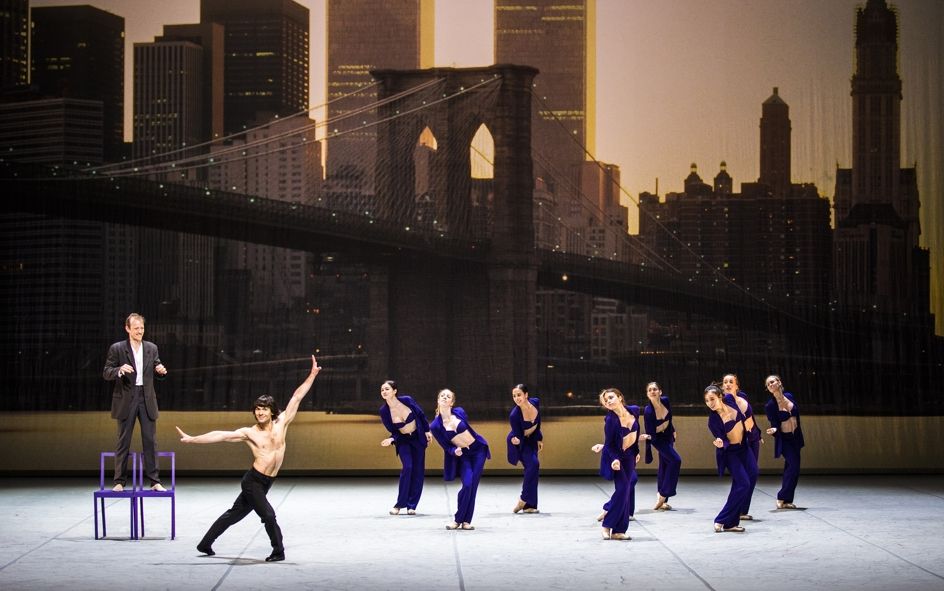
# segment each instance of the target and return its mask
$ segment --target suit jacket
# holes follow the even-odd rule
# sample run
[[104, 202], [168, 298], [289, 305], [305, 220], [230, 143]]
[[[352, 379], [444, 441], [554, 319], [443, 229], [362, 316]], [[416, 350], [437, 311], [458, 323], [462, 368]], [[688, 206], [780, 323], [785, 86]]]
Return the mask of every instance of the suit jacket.
[[135, 372], [141, 372], [143, 381], [145, 402], [148, 417], [152, 420], [156, 420], [159, 415], [156, 392], [154, 386], [155, 373], [154, 369], [156, 365], [161, 364], [157, 347], [154, 343], [147, 341], [142, 341], [144, 368], [136, 368], [130, 340], [115, 342], [109, 349], [103, 371], [103, 378], [107, 381], [114, 381], [111, 414], [112, 418], [123, 420], [127, 418], [131, 410], [132, 389], [135, 384], [137, 373], [131, 373], [118, 377], [119, 368], [125, 363], [135, 368]]

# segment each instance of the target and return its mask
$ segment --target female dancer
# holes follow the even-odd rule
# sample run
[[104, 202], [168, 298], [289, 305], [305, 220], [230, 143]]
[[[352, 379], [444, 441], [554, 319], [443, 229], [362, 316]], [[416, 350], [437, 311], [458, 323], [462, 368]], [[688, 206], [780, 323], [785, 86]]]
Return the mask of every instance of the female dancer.
[[647, 397], [650, 401], [643, 411], [644, 422], [647, 433], [645, 459], [646, 465], [653, 462], [652, 446], [656, 448], [659, 454], [659, 465], [657, 475], [657, 502], [653, 510], [670, 510], [671, 506], [667, 502], [669, 498], [675, 495], [680, 473], [681, 459], [674, 447], [676, 437], [669, 398], [663, 395], [660, 386], [655, 382], [650, 382], [647, 386]]
[[[763, 441], [760, 428], [756, 423], [753, 415], [753, 411], [746, 394], [740, 388], [738, 377], [734, 374], [729, 373], [722, 377], [722, 388], [726, 397], [730, 395], [730, 400], [726, 399], [728, 403], [735, 403], [740, 411], [746, 418], [748, 447], [754, 462], [754, 471], [758, 473], [760, 446]], [[745, 503], [740, 510], [740, 519], [745, 521], [754, 520], [750, 514], [750, 509], [753, 493], [753, 485], [751, 493], [746, 499]]]
[[379, 413], [383, 424], [391, 436], [381, 441], [381, 446], [387, 447], [393, 444], [402, 466], [399, 481], [398, 498], [393, 508], [388, 512], [392, 515], [398, 515], [401, 509], [406, 508], [407, 514], [414, 515], [423, 489], [425, 470], [425, 453], [428, 443], [432, 437], [429, 431], [429, 424], [422, 410], [412, 397], [398, 394], [396, 382], [388, 380], [381, 385], [380, 394], [385, 403], [380, 409]]
[[607, 410], [604, 423], [604, 442], [602, 452], [600, 473], [605, 479], [614, 481], [615, 489], [607, 505], [603, 522], [602, 535], [604, 539], [627, 540], [631, 539], [627, 533], [631, 513], [630, 500], [635, 484], [638, 479], [635, 468], [640, 428], [638, 419], [639, 411], [637, 406], [627, 407], [622, 393], [616, 388], [607, 388], [600, 393], [600, 402]]
[[450, 389], [443, 389], [438, 393], [436, 416], [430, 425], [430, 430], [444, 451], [444, 480], [449, 481], [454, 480], [458, 471], [463, 485], [458, 493], [457, 510], [453, 523], [446, 525], [447, 530], [473, 530], [471, 523], [477, 490], [486, 460], [490, 458], [490, 452], [487, 441], [472, 428], [465, 412], [461, 407], [454, 407], [456, 396]]
[[528, 398], [528, 388], [523, 384], [518, 384], [512, 390], [512, 395], [515, 405], [510, 414], [509, 420], [511, 428], [507, 438], [507, 457], [510, 464], [515, 465], [520, 461], [524, 468], [524, 480], [521, 495], [512, 512], [538, 513], [538, 485], [539, 463], [538, 452], [543, 449], [543, 436], [541, 432], [540, 402], [537, 397]]
[[740, 509], [756, 483], [756, 465], [748, 459], [749, 453], [746, 443], [747, 428], [745, 424], [745, 418], [736, 405], [724, 401], [721, 389], [713, 384], [704, 389], [704, 400], [710, 412], [708, 423], [709, 430], [714, 436], [713, 444], [716, 448], [716, 459], [720, 476], [727, 469], [732, 477], [732, 484], [727, 500], [720, 513], [716, 516], [714, 526], [716, 532], [743, 532], [744, 528], [740, 526]]
[[771, 427], [767, 429], [767, 434], [775, 436], [774, 458], [783, 457], [785, 462], [782, 480], [782, 487], [778, 493], [776, 505], [778, 509], [797, 509], [793, 501], [798, 480], [800, 467], [800, 449], [805, 446], [800, 421], [799, 411], [792, 394], [784, 391], [780, 376], [770, 374], [765, 381], [766, 387], [773, 397], [765, 404], [765, 411]]

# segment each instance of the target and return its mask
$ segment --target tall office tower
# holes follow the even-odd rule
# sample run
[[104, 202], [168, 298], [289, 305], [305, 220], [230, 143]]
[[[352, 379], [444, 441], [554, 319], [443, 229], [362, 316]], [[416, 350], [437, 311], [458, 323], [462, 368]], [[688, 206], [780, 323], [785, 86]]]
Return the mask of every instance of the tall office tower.
[[[193, 154], [186, 148], [199, 143], [203, 138], [203, 67], [204, 51], [202, 47], [190, 41], [157, 41], [149, 43], [134, 43], [134, 68], [133, 155], [134, 159], [151, 158], [157, 161], [179, 159]], [[190, 171], [181, 175], [193, 175]], [[187, 180], [182, 176], [178, 180]]]
[[221, 137], [223, 133], [224, 93], [223, 81], [224, 77], [224, 32], [222, 24], [210, 23], [164, 25], [163, 35], [155, 38], [155, 42], [188, 41], [200, 46], [203, 50], [202, 79], [203, 83], [202, 94], [202, 128], [200, 132], [201, 142]]
[[261, 111], [281, 116], [297, 113], [309, 108], [309, 9], [292, 0], [201, 0], [200, 13], [201, 23], [217, 22], [224, 26], [224, 128], [226, 135], [245, 130]]
[[572, 191], [577, 166], [586, 159], [585, 150], [594, 154], [595, 114], [595, 0], [576, 0], [564, 3], [554, 0], [495, 0], [495, 62], [530, 65], [541, 71], [534, 80], [532, 138], [535, 175], [544, 179], [552, 193]]
[[[203, 83], [204, 48], [190, 41], [156, 41], [134, 44], [134, 127], [133, 157], [156, 162], [179, 160], [206, 151], [201, 146], [196, 153], [189, 148], [203, 141]], [[211, 238], [155, 229], [144, 229], [140, 232], [137, 270], [139, 274], [140, 308], [145, 315], [159, 313], [163, 319], [174, 318], [196, 320], [212, 316], [215, 241]], [[198, 180], [205, 169], [181, 167], [172, 173], [164, 173], [161, 180], [184, 183]]]
[[79, 6], [37, 7], [32, 9], [31, 83], [41, 95], [52, 97], [59, 97], [102, 101], [104, 156], [107, 161], [119, 160], [124, 140], [124, 89], [125, 25], [124, 18], [88, 5]]
[[24, 88], [29, 85], [29, 44], [30, 12], [28, 0], [0, 0], [0, 31], [2, 31], [2, 43], [0, 43], [0, 78], [0, 91], [7, 91]]
[[[367, 195], [374, 193], [373, 181], [376, 152], [376, 130], [365, 126], [376, 120], [373, 110], [367, 110], [377, 97], [376, 91], [368, 89], [346, 98], [339, 98], [373, 84], [370, 70], [382, 68], [399, 69], [427, 68], [434, 66], [434, 4], [432, 0], [327, 0], [327, 91], [328, 109], [327, 176], [333, 192], [341, 191], [350, 192], [353, 185], [360, 188], [358, 192]], [[340, 135], [334, 138], [329, 136], [337, 130]]]
[[837, 170], [834, 204], [836, 219], [834, 262], [835, 270], [835, 288], [840, 302], [852, 306], [867, 306], [888, 312], [909, 312], [926, 316], [929, 312], [928, 251], [919, 247], [920, 225], [918, 214], [920, 205], [916, 169], [900, 167], [900, 121], [901, 81], [898, 75], [897, 52], [898, 25], [896, 13], [882, 0], [868, 0], [866, 6], [857, 9], [855, 35], [856, 60], [851, 93], [853, 104], [853, 168]]
[[760, 122], [760, 173], [759, 182], [768, 186], [774, 197], [787, 197], [791, 189], [791, 123], [789, 117], [789, 105], [779, 96], [778, 87], [773, 87], [773, 93], [762, 105], [762, 116]]

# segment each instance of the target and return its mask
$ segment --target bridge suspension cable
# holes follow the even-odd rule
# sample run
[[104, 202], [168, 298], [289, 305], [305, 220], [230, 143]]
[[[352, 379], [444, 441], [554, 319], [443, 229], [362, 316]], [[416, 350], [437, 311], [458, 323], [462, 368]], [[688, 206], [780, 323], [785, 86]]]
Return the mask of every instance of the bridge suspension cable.
[[[296, 148], [303, 143], [277, 146], [267, 150], [249, 153], [249, 149], [272, 143], [313, 129], [316, 125], [308, 125], [300, 128], [271, 136], [250, 143], [234, 146], [226, 150], [225, 154], [239, 153], [235, 158], [220, 158], [221, 152], [169, 162], [108, 174], [110, 178], [158, 175], [170, 173], [178, 173], [210, 167], [236, 163]], [[443, 94], [440, 98], [423, 100], [421, 104], [406, 110], [401, 109], [398, 113], [389, 117], [340, 131], [328, 134], [324, 139], [328, 140], [359, 132], [399, 118], [407, 116], [466, 94], [482, 86], [496, 83], [499, 79], [491, 78], [471, 87], [463, 89], [449, 95]], [[417, 86], [372, 104], [370, 108], [400, 100], [441, 83], [441, 80], [435, 80]], [[316, 124], [320, 128], [329, 122]], [[356, 113], [346, 113], [344, 117], [351, 116]], [[410, 141], [415, 143], [415, 138]]]
[[325, 107], [335, 102], [343, 100], [377, 86], [380, 82], [374, 82], [328, 101], [305, 109], [292, 114], [271, 120], [250, 128], [236, 132], [232, 134], [218, 138], [214, 138], [194, 145], [182, 147], [156, 155], [150, 155], [130, 160], [105, 164], [98, 166], [84, 168], [85, 171], [107, 170], [112, 167], [122, 166], [126, 167], [137, 162], [146, 161], [154, 158], [201, 148], [236, 138], [267, 127], [277, 120], [284, 120], [307, 114]]
[[[640, 215], [646, 215], [660, 231], [664, 232], [670, 239], [679, 244], [681, 248], [707, 267], [715, 277], [715, 283], [721, 282], [731, 287], [749, 299], [755, 301], [762, 307], [779, 313], [785, 316], [819, 328], [826, 328], [843, 333], [852, 333], [843, 329], [825, 325], [821, 323], [799, 315], [758, 295], [727, 276], [722, 270], [705, 259], [704, 255], [697, 252], [688, 244], [673, 232], [657, 217], [639, 207], [639, 201], [620, 184], [617, 184], [621, 193], [627, 196], [631, 202], [639, 208]], [[556, 124], [566, 131], [566, 125], [547, 104], [543, 97], [536, 95], [532, 89], [531, 95], [535, 100], [535, 105], [540, 105], [544, 112], [551, 114]], [[576, 144], [589, 160], [593, 162], [602, 169], [602, 165], [574, 135], [569, 132], [565, 134]], [[698, 277], [690, 276], [688, 281], [693, 281]]]
[[[672, 240], [679, 244], [682, 249], [704, 264], [717, 279], [766, 307], [776, 310], [781, 313], [806, 321], [788, 311], [776, 306], [765, 298], [760, 297], [726, 275], [722, 270], [705, 259], [703, 255], [697, 252], [688, 244], [665, 226], [661, 220], [640, 208], [640, 215], [647, 215], [654, 224]], [[540, 104], [544, 111], [552, 114], [556, 123], [562, 127], [565, 125], [543, 99], [532, 91], [531, 95]], [[568, 136], [580, 148], [590, 161], [595, 162], [599, 167], [603, 166], [578, 139], [568, 132]], [[619, 191], [628, 197], [632, 203], [639, 207], [639, 201], [619, 183]], [[688, 277], [690, 282], [696, 277]]]
[[[300, 114], [296, 114], [288, 117], [276, 118], [248, 130], [200, 144], [138, 159], [134, 161], [118, 163], [124, 167], [114, 170], [107, 170], [105, 166], [86, 170], [94, 174], [102, 172], [110, 176], [138, 176], [164, 172], [174, 172], [191, 169], [190, 163], [201, 163], [195, 168], [201, 168], [208, 164], [213, 165], [208, 159], [216, 159], [235, 152], [241, 152], [254, 147], [288, 138], [321, 128], [362, 113], [376, 106], [373, 102], [371, 105], [362, 107], [322, 121], [318, 121], [266, 137], [240, 144], [235, 144], [210, 153], [205, 152], [171, 161], [165, 161], [152, 164], [135, 166], [131, 163], [162, 158], [168, 155], [211, 145], [219, 145], [235, 138], [268, 128], [279, 122], [288, 120]], [[436, 85], [439, 81], [433, 80], [404, 91], [401, 95], [408, 95]], [[388, 97], [384, 102], [396, 101], [399, 96]], [[237, 158], [223, 161], [223, 163], [238, 161]], [[349, 93], [346, 97], [355, 93]], [[260, 154], [246, 157], [254, 157]]]

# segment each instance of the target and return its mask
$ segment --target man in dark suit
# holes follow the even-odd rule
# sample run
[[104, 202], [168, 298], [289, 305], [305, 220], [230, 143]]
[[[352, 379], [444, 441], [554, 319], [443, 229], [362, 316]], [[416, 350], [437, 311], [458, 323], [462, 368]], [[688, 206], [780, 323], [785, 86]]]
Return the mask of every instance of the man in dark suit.
[[136, 419], [140, 421], [142, 438], [145, 477], [150, 481], [150, 487], [157, 491], [165, 491], [160, 481], [158, 469], [156, 443], [156, 421], [159, 415], [154, 382], [155, 376], [164, 377], [168, 371], [160, 361], [157, 346], [149, 341], [144, 341], [145, 319], [137, 313], [132, 313], [126, 318], [125, 329], [129, 336], [128, 340], [116, 342], [109, 348], [102, 376], [107, 381], [114, 381], [111, 415], [117, 422], [117, 441], [115, 461], [114, 491], [123, 491], [127, 481], [127, 460]]

